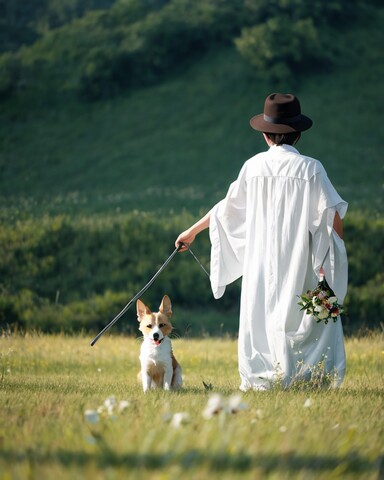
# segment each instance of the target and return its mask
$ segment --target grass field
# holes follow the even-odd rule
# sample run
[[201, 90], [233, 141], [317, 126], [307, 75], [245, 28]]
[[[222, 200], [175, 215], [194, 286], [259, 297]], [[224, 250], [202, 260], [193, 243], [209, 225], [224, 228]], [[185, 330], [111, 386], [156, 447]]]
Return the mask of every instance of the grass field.
[[[222, 412], [207, 419], [203, 414], [212, 393], [219, 393], [225, 403], [237, 404], [238, 385], [236, 341], [229, 339], [174, 340], [174, 351], [183, 368], [185, 386], [181, 392], [151, 392], [144, 396], [137, 381], [139, 341], [132, 338], [105, 336], [93, 348], [89, 346], [90, 338], [36, 335], [1, 337], [0, 428], [0, 480], [50, 479], [189, 479], [378, 479], [383, 470], [383, 359], [384, 337], [378, 334], [369, 337], [348, 339], [346, 343], [348, 371], [342, 388], [338, 390], [296, 389], [243, 394], [237, 414]], [[98, 409], [112, 394], [124, 409], [120, 413], [116, 407], [110, 415], [104, 410], [96, 423], [86, 422], [85, 411]]]

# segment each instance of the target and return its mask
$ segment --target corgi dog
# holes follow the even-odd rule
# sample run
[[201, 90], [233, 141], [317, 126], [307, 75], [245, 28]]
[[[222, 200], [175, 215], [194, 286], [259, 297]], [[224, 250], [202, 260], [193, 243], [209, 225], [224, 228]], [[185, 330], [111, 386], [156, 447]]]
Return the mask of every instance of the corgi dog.
[[172, 315], [172, 305], [169, 297], [164, 294], [158, 313], [153, 313], [141, 300], [137, 300], [136, 305], [138, 320], [140, 324], [139, 329], [143, 334], [144, 339], [141, 346], [140, 355], [141, 371], [137, 376], [141, 380], [144, 392], [152, 388], [162, 388], [165, 390], [173, 390], [181, 388], [182, 384], [182, 372], [181, 367], [173, 354], [171, 341], [169, 335], [173, 328], [170, 319]]

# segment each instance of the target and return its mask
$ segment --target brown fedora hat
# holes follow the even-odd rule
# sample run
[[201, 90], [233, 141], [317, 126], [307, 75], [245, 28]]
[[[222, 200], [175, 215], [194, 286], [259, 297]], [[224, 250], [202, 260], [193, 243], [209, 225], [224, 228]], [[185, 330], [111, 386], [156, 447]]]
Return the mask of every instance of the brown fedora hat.
[[250, 123], [253, 129], [268, 133], [285, 133], [305, 131], [311, 127], [313, 123], [309, 117], [301, 114], [300, 102], [296, 96], [291, 94], [287, 94], [273, 93], [266, 98], [264, 106], [264, 113], [255, 116], [251, 118]]

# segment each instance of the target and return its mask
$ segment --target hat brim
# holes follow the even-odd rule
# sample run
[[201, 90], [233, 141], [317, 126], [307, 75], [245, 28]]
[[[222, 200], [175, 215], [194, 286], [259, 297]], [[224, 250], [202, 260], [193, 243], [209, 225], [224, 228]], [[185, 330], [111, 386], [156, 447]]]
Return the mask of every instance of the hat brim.
[[281, 134], [295, 132], [299, 132], [307, 130], [312, 126], [313, 122], [310, 118], [304, 115], [301, 115], [301, 118], [297, 121], [293, 123], [273, 123], [265, 120], [264, 114], [260, 114], [255, 116], [250, 119], [250, 124], [252, 128], [258, 131], [269, 133], [279, 133]]

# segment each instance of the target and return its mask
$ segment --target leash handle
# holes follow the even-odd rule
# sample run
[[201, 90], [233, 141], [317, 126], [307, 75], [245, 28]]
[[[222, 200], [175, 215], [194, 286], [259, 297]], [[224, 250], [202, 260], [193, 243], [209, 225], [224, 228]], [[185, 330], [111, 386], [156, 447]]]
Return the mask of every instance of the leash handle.
[[150, 287], [155, 280], [169, 263], [177, 252], [182, 248], [182, 244], [179, 244], [177, 247], [160, 268], [145, 286], [136, 294], [118, 314], [101, 330], [91, 342], [90, 345], [94, 346], [101, 336], [115, 324], [124, 314], [139, 297]]

